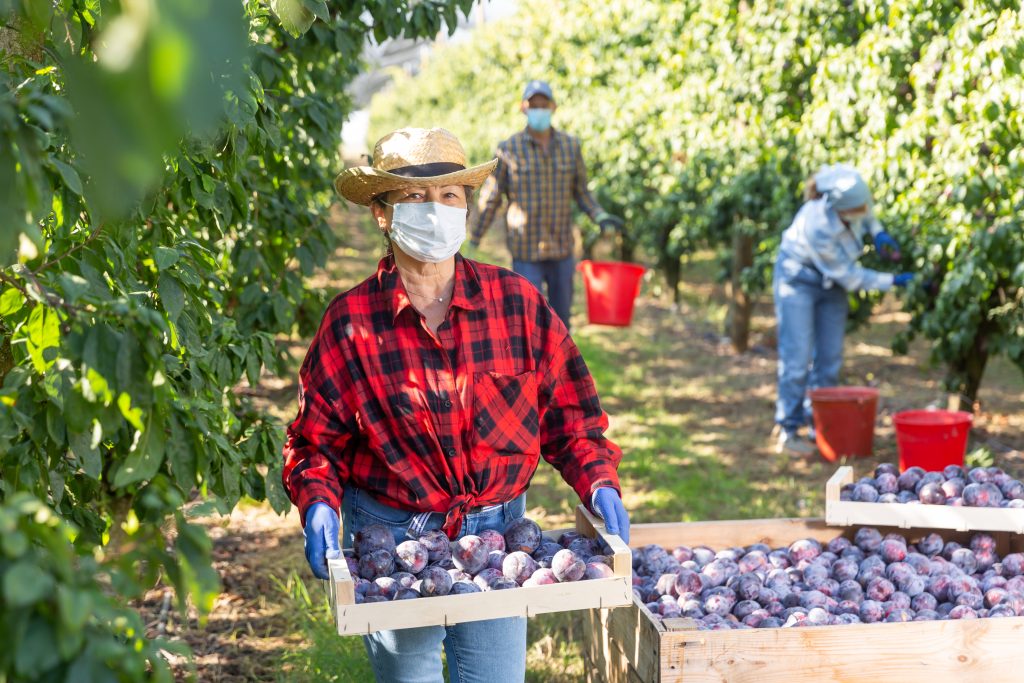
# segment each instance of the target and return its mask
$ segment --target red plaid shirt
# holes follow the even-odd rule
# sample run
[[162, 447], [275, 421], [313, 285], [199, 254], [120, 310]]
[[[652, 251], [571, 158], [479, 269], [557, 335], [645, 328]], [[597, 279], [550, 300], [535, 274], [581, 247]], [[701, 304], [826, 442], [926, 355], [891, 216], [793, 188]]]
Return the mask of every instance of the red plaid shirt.
[[411, 304], [392, 258], [382, 259], [376, 274], [331, 302], [300, 369], [299, 413], [289, 428], [284, 449], [283, 482], [304, 523], [307, 509], [317, 501], [339, 508], [346, 483], [365, 490], [382, 503], [410, 511], [447, 513], [445, 529], [454, 538], [469, 507], [507, 502], [525, 491], [541, 457], [553, 465], [587, 505], [597, 486], [619, 487], [616, 471], [622, 451], [603, 435], [608, 424], [586, 364], [563, 324], [531, 283], [510, 271], [456, 256], [455, 285], [449, 312], [434, 336]]

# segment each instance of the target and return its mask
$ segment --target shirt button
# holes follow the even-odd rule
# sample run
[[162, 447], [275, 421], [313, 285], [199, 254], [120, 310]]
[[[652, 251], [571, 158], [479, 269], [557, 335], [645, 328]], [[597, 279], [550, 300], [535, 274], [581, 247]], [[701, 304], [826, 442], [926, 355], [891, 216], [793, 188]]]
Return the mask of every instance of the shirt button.
[[457, 452], [455, 448], [454, 447], [447, 449], [447, 455], [450, 457], [455, 457]]
[[451, 408], [453, 404], [452, 403], [450, 400], [445, 400], [443, 404], [444, 407], [447, 408]]

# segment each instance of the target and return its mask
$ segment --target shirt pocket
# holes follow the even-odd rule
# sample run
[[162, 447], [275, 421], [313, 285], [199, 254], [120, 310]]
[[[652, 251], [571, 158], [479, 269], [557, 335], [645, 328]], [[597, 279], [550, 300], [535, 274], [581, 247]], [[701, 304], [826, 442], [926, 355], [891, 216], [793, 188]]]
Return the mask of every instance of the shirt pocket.
[[538, 397], [538, 384], [535, 371], [514, 375], [508, 375], [491, 372], [474, 373], [473, 400], [473, 459], [482, 459], [492, 455], [509, 456], [528, 456], [533, 459], [539, 456], [540, 449]]

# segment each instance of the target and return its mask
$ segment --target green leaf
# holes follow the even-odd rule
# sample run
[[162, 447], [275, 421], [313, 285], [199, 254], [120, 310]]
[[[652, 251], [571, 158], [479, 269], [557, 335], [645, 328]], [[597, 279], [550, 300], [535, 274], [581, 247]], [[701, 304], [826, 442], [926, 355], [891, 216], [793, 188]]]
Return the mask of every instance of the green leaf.
[[128, 456], [118, 469], [113, 478], [113, 484], [115, 488], [123, 488], [134, 483], [151, 479], [158, 471], [164, 460], [166, 443], [165, 425], [163, 420], [157, 413], [151, 413], [145, 429], [132, 450]]
[[57, 589], [57, 598], [62, 624], [69, 630], [75, 631], [82, 628], [89, 616], [92, 609], [92, 602], [90, 594], [61, 584]]
[[311, 27], [317, 16], [306, 5], [305, 0], [270, 0], [271, 9], [279, 18], [283, 27], [295, 37], [299, 37]]
[[169, 247], [160, 246], [155, 249], [154, 260], [159, 270], [165, 270], [176, 263], [182, 254], [177, 250]]
[[51, 159], [59, 172], [64, 182], [71, 191], [78, 195], [83, 195], [83, 186], [79, 175], [75, 169], [70, 165], [55, 158]]
[[158, 279], [158, 289], [164, 309], [172, 321], [176, 321], [183, 310], [185, 305], [184, 290], [176, 279], [165, 272], [160, 275]]
[[283, 486], [282, 475], [283, 470], [279, 460], [274, 460], [268, 468], [266, 479], [266, 495], [268, 501], [276, 513], [283, 514], [289, 510], [291, 506], [291, 502]]
[[64, 294], [65, 299], [70, 303], [75, 303], [85, 294], [89, 292], [91, 285], [84, 277], [73, 273], [61, 273], [59, 278]]
[[98, 448], [98, 442], [101, 431], [100, 422], [94, 422], [94, 430], [77, 432], [73, 431], [68, 432], [69, 445], [72, 452], [79, 461], [86, 475], [92, 479], [99, 480], [102, 469], [102, 462]]
[[329, 23], [331, 20], [329, 9], [325, 1], [326, 0], [303, 0], [303, 3], [306, 8], [314, 13], [317, 18], [324, 22]]
[[[56, 667], [59, 663], [59, 653], [54, 644], [56, 640], [53, 627], [40, 615], [33, 616], [15, 652], [15, 670], [24, 677], [19, 680], [44, 680], [43, 674]], [[34, 575], [40, 585], [46, 585], [37, 569]]]
[[25, 298], [18, 289], [11, 288], [4, 291], [0, 298], [0, 316], [8, 316], [16, 312], [22, 308], [25, 302]]
[[48, 350], [57, 348], [60, 340], [59, 314], [43, 305], [34, 307], [24, 328], [27, 348], [33, 365], [38, 373], [43, 374], [52, 364], [54, 359], [49, 357]]
[[13, 563], [3, 576], [3, 590], [6, 603], [11, 607], [24, 607], [44, 599], [53, 591], [53, 577], [30, 561], [24, 560]]

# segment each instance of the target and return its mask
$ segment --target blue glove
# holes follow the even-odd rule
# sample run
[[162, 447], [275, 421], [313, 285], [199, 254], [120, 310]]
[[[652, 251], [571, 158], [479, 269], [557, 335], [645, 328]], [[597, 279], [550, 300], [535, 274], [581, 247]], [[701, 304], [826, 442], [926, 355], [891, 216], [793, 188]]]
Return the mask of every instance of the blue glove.
[[618, 493], [615, 489], [608, 487], [600, 487], [592, 494], [592, 505], [595, 512], [605, 520], [606, 527], [609, 533], [619, 535], [625, 543], [629, 543], [629, 517]]
[[890, 260], [897, 261], [901, 259], [900, 248], [897, 242], [884, 230], [874, 236], [874, 243], [875, 247], [883, 256], [887, 256]]
[[603, 212], [597, 216], [597, 221], [602, 234], [613, 232], [621, 233], [623, 231], [625, 224], [622, 218]]
[[329, 575], [327, 565], [327, 559], [335, 559], [341, 557], [341, 551], [338, 540], [340, 525], [338, 514], [330, 505], [322, 502], [316, 502], [307, 511], [304, 531], [305, 541], [305, 556], [315, 576], [320, 579], [329, 580]]
[[914, 273], [901, 273], [894, 275], [893, 282], [894, 286], [899, 287], [905, 287], [914, 277]]

